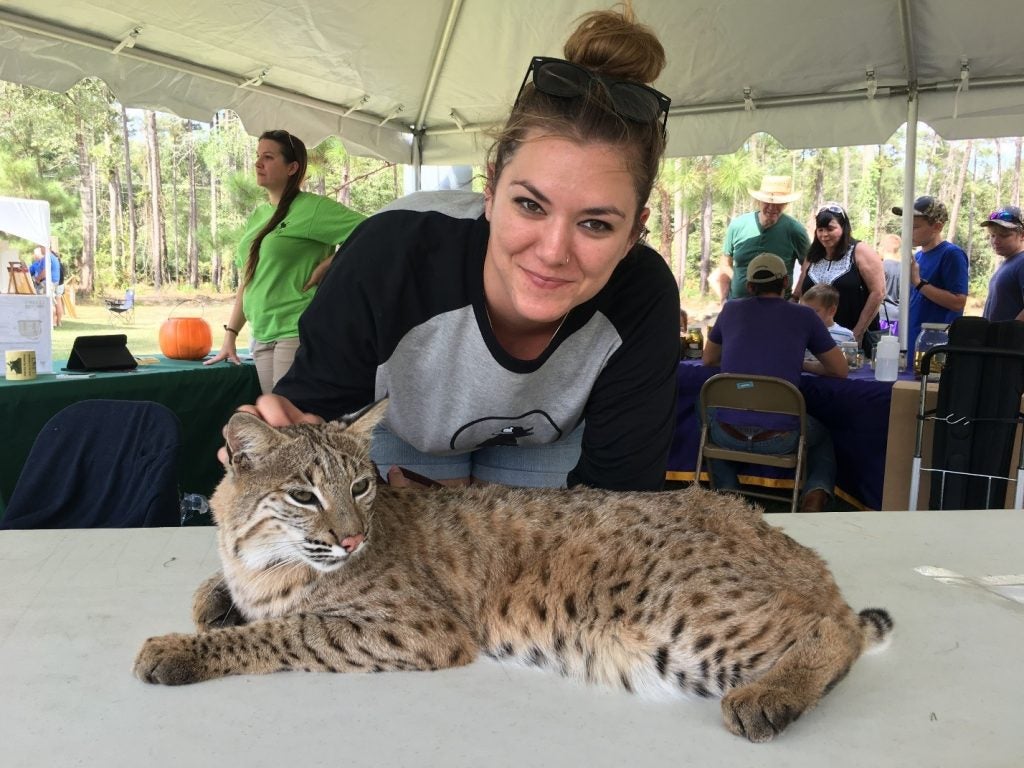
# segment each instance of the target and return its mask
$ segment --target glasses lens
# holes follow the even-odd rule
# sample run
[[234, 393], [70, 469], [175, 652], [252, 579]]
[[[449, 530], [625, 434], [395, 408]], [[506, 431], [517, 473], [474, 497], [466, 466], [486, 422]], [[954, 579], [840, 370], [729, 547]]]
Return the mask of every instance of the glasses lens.
[[650, 91], [636, 84], [625, 82], [619, 82], [612, 85], [609, 90], [611, 99], [616, 111], [622, 116], [637, 122], [647, 122], [657, 120], [662, 110], [658, 98]]
[[990, 215], [989, 220], [1000, 221], [1019, 224], [1018, 218], [1008, 211], [998, 211]]
[[606, 87], [612, 108], [621, 117], [640, 123], [656, 121], [662, 116], [663, 130], [671, 102], [669, 98], [646, 85], [604, 77], [577, 65], [563, 60], [535, 57], [532, 62], [516, 100], [517, 104], [532, 69], [534, 86], [542, 93], [560, 98], [574, 98], [583, 96], [595, 80]]
[[533, 81], [535, 85], [540, 91], [549, 95], [561, 98], [572, 98], [583, 94], [591, 78], [590, 74], [584, 70], [568, 62], [548, 61], [537, 65], [534, 72]]

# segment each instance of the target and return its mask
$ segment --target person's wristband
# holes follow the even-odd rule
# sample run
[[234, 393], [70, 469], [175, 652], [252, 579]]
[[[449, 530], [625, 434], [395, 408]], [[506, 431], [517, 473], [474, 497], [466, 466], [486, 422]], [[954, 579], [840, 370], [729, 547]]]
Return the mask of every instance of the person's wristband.
[[927, 280], [922, 278], [915, 287], [916, 290], [920, 292], [923, 287], [930, 284]]
[[239, 332], [239, 331], [233, 328], [232, 328], [225, 324], [223, 327], [224, 330], [232, 333], [236, 336], [238, 336]]

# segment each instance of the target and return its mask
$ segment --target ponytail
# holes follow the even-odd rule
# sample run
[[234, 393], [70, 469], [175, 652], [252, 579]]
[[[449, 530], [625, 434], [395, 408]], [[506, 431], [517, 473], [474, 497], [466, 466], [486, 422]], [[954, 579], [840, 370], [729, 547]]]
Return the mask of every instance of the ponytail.
[[284, 220], [292, 203], [299, 193], [306, 174], [308, 158], [306, 148], [302, 141], [284, 130], [272, 130], [263, 133], [258, 139], [274, 141], [279, 147], [284, 158], [287, 163], [297, 162], [299, 166], [296, 172], [289, 177], [285, 189], [275, 210], [269, 221], [256, 235], [251, 243], [243, 277], [243, 285], [247, 285], [253, 278], [260, 258], [260, 249], [264, 238]]

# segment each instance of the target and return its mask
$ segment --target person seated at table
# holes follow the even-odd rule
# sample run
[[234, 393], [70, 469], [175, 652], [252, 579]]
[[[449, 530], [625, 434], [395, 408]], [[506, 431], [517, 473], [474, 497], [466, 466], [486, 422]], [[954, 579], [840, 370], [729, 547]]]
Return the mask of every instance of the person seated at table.
[[[781, 258], [771, 253], [761, 253], [750, 261], [747, 274], [747, 299], [726, 302], [705, 343], [702, 360], [706, 366], [721, 366], [722, 372], [771, 376], [784, 379], [799, 387], [801, 370], [842, 378], [848, 374], [847, 361], [823, 323], [809, 306], [790, 302], [783, 298], [789, 284], [787, 268]], [[793, 417], [777, 415], [719, 411], [711, 415], [710, 432], [715, 443], [728, 448], [764, 454], [793, 452], [800, 434]], [[808, 414], [806, 423], [807, 474], [800, 511], [815, 512], [824, 510], [833, 495], [836, 475], [835, 451], [830, 434], [820, 421]], [[719, 489], [739, 490], [738, 463], [712, 459], [712, 468]], [[804, 349], [810, 349], [816, 360], [804, 362]]]
[[834, 341], [838, 344], [845, 342], [856, 342], [856, 337], [851, 330], [835, 322], [835, 318], [839, 303], [839, 292], [829, 284], [818, 284], [811, 287], [800, 299], [800, 303], [808, 306], [815, 311], [826, 327]]

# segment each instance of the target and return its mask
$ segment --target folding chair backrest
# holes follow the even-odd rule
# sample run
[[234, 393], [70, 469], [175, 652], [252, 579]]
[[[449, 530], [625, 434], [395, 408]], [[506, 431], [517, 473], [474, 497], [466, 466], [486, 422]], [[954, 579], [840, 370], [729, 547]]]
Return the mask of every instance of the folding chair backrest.
[[[806, 408], [804, 399], [798, 388], [784, 379], [765, 376], [723, 373], [713, 376], [703, 384], [699, 398], [699, 412], [702, 426], [697, 461], [698, 480], [705, 458], [792, 468], [794, 472], [794, 487], [788, 499], [792, 511], [795, 511], [805, 468], [806, 420]], [[799, 439], [794, 453], [780, 455], [730, 449], [714, 444], [711, 440], [708, 425], [710, 408], [724, 408], [770, 414], [788, 415], [798, 418]], [[774, 500], [786, 500], [778, 494], [744, 490], [746, 494]]]
[[125, 298], [123, 304], [123, 309], [131, 309], [134, 305], [134, 301], [135, 293], [134, 289], [127, 289], [125, 293]]
[[52, 417], [38, 434], [13, 492], [0, 527], [10, 529], [175, 526], [180, 522], [177, 482], [182, 427], [175, 413], [161, 404], [146, 401], [86, 400], [67, 407]]
[[706, 409], [710, 407], [719, 407], [796, 416], [803, 422], [806, 414], [805, 403], [801, 393], [794, 385], [785, 380], [773, 377], [730, 374], [718, 374], [705, 383], [700, 394], [701, 416], [706, 415]]

